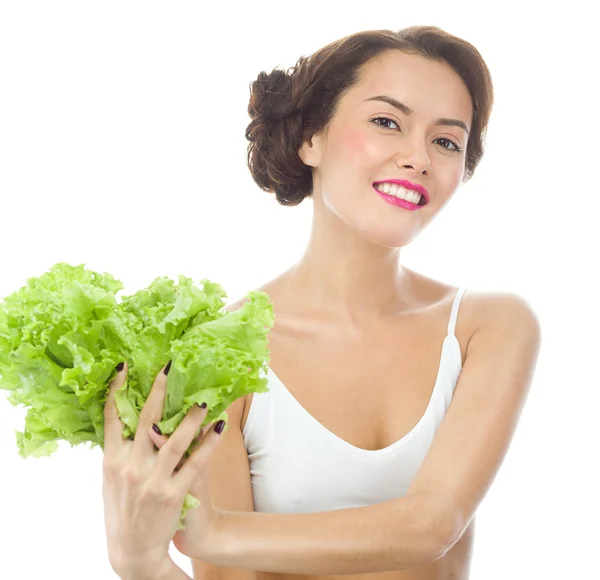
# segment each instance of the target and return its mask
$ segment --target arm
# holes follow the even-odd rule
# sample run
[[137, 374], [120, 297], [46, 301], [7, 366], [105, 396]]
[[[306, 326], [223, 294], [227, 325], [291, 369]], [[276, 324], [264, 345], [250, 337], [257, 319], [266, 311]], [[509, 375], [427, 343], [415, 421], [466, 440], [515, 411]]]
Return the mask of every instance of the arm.
[[[251, 487], [250, 468], [241, 430], [241, 422], [244, 406], [244, 398], [239, 398], [226, 410], [229, 418], [228, 427], [219, 444], [211, 453], [208, 464], [207, 482], [211, 502], [216, 510], [233, 510], [233, 513], [254, 512], [254, 505]], [[256, 580], [256, 572], [252, 570], [233, 568], [227, 563], [210, 563], [196, 558], [184, 548], [179, 550], [191, 557], [194, 576], [197, 580]]]
[[538, 356], [541, 339], [539, 321], [527, 303], [516, 295], [506, 294], [486, 303], [480, 324], [471, 339], [452, 402], [427, 455], [405, 497], [365, 507], [304, 514], [238, 513], [227, 510], [221, 514], [219, 531], [222, 548], [210, 558], [215, 563], [270, 572], [301, 574], [346, 574], [401, 570], [441, 558], [461, 537], [490, 486], [508, 449], [529, 390]]
[[159, 570], [155, 570], [150, 576], [146, 573], [137, 573], [139, 572], [120, 574], [119, 577], [123, 580], [193, 580], [184, 571], [179, 568], [170, 557]]
[[441, 528], [427, 530], [423, 525], [422, 510], [427, 509], [420, 496], [415, 495], [364, 507], [303, 514], [244, 513], [226, 512], [222, 514], [222, 550], [213, 561], [270, 572], [311, 575], [350, 574], [408, 569], [441, 557]]

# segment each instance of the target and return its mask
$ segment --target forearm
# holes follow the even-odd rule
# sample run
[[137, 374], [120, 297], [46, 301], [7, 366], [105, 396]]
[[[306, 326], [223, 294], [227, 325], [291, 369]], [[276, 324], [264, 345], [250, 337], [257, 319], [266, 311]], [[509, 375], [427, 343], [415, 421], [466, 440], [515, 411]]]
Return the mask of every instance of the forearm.
[[135, 571], [131, 569], [119, 575], [120, 580], [194, 580], [177, 566], [173, 560], [169, 557], [161, 566], [155, 567], [151, 570], [144, 571]]
[[285, 514], [223, 511], [221, 515], [219, 548], [209, 561], [213, 564], [259, 571], [310, 575], [351, 574], [408, 569], [441, 557], [443, 545], [441, 531], [437, 531], [431, 513], [424, 513], [425, 507], [416, 496], [406, 496], [398, 499], [364, 507], [305, 514]]

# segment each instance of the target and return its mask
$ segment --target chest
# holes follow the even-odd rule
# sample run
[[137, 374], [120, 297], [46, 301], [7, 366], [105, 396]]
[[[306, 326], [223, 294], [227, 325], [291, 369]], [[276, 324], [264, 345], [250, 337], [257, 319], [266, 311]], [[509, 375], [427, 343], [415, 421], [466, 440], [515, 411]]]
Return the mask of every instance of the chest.
[[[356, 447], [367, 450], [382, 449], [401, 439], [415, 427], [427, 409], [439, 371], [452, 303], [440, 305], [423, 313], [390, 320], [359, 332], [349, 332], [313, 321], [299, 321], [281, 315], [269, 335], [269, 347], [271, 351], [270, 367], [292, 396], [315, 420], [339, 438]], [[473, 320], [468, 308], [461, 307], [465, 312], [455, 330], [463, 361], [470, 336], [473, 330]], [[252, 399], [250, 394], [246, 401], [242, 424], [243, 428]]]

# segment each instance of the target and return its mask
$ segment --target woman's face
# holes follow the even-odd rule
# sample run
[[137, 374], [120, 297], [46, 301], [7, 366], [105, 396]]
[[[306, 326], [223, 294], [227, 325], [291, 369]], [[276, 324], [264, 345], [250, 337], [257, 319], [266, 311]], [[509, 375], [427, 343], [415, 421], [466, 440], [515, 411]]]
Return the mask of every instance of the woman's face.
[[[379, 246], [401, 247], [409, 243], [447, 203], [463, 180], [467, 140], [472, 120], [472, 101], [464, 82], [447, 63], [391, 49], [380, 54], [362, 67], [361, 78], [340, 100], [335, 114], [324, 132], [303, 145], [299, 152], [301, 159], [313, 168], [313, 194], [317, 211], [328, 210], [371, 242]], [[373, 184], [392, 179], [406, 180], [425, 187], [429, 195], [429, 202], [415, 211], [390, 204], [377, 194]], [[407, 107], [402, 110], [387, 102], [372, 99], [381, 96], [396, 100]], [[451, 124], [438, 124], [439, 119], [451, 119], [464, 123], [467, 129]]]

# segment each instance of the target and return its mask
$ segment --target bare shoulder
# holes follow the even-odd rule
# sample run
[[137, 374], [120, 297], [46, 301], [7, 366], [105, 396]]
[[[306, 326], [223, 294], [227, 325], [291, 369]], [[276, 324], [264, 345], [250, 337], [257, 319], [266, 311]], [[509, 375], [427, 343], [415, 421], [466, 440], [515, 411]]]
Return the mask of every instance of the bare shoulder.
[[[492, 328], [509, 334], [521, 328], [525, 331], [530, 331], [533, 336], [541, 332], [539, 318], [531, 302], [524, 297], [514, 292], [506, 291], [496, 291], [473, 289], [466, 287], [466, 291], [461, 301], [459, 323], [463, 330], [465, 338], [466, 351], [474, 335], [484, 329]], [[410, 270], [414, 281], [414, 287], [423, 298], [425, 304], [436, 306], [444, 303], [447, 309], [457, 295], [459, 287], [448, 284], [425, 276]]]
[[523, 361], [514, 363], [514, 368], [530, 368], [535, 365], [541, 346], [541, 327], [538, 315], [529, 301], [518, 293], [510, 292], [477, 291], [471, 294], [470, 299], [473, 315], [472, 333], [465, 347], [464, 360], [489, 361], [489, 366], [499, 355], [505, 360]]
[[[506, 307], [511, 308], [522, 308], [533, 312], [531, 305], [525, 298], [513, 292], [477, 290], [466, 287], [467, 292], [465, 294], [463, 300], [487, 311], [491, 311], [501, 309]], [[422, 296], [426, 303], [431, 303], [446, 299], [452, 300], [459, 289], [459, 287], [430, 277], [406, 267], [404, 267], [408, 274], [409, 284], [415, 292]]]
[[502, 324], [506, 325], [507, 323], [523, 325], [539, 330], [540, 326], [539, 318], [531, 302], [524, 297], [514, 292], [477, 291], [470, 293], [469, 299], [476, 309], [478, 318], [479, 325]]

